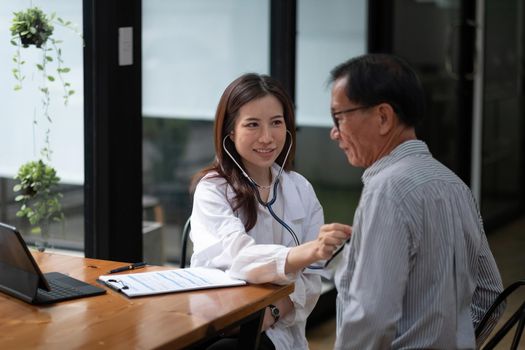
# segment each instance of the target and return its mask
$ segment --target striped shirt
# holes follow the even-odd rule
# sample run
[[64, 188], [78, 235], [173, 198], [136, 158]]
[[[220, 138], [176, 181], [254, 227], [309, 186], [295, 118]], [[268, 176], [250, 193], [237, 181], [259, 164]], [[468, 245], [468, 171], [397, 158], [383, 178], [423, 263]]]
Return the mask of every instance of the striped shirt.
[[[337, 303], [337, 333], [335, 349], [473, 349], [477, 346], [473, 330], [502, 289], [501, 277], [489, 248], [477, 206], [469, 189], [456, 175], [432, 157], [427, 147], [422, 141], [412, 140], [401, 144], [388, 155], [377, 161], [365, 171], [362, 178], [364, 186], [358, 207], [355, 213], [351, 243], [345, 249], [335, 277], [338, 292]], [[493, 328], [500, 312], [486, 329]]]

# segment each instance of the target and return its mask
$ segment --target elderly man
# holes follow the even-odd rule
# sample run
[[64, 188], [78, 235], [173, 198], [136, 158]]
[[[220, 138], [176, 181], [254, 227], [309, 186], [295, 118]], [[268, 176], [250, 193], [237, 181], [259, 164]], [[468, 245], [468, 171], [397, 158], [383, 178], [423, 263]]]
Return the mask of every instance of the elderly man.
[[[349, 60], [334, 68], [331, 74], [332, 89], [331, 108], [334, 125], [330, 134], [332, 139], [337, 141], [351, 165], [366, 169], [362, 177], [364, 185], [359, 204], [355, 214], [351, 242], [345, 249], [335, 279], [338, 292], [336, 349], [472, 349], [476, 347], [474, 329], [502, 288], [501, 278], [487, 242], [479, 212], [470, 190], [454, 173], [432, 157], [425, 143], [416, 138], [415, 127], [424, 115], [424, 94], [416, 74], [403, 60], [391, 55], [369, 54]], [[486, 330], [484, 336], [495, 324], [497, 317]]]

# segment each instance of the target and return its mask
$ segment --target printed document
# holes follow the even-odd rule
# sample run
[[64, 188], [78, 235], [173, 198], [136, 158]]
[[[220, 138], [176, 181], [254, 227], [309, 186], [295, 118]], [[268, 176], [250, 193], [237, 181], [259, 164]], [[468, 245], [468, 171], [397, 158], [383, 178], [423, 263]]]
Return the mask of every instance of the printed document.
[[231, 278], [223, 271], [218, 269], [199, 267], [194, 268], [176, 269], [165, 270], [150, 272], [125, 274], [119, 275], [101, 275], [98, 279], [108, 286], [130, 297], [143, 296], [157, 294], [212, 288], [246, 285], [245, 281]]

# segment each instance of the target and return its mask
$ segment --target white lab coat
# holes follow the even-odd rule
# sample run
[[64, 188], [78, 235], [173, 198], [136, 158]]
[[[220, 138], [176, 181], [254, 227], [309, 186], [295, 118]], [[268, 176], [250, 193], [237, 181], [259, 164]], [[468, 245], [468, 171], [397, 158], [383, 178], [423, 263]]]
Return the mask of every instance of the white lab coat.
[[[208, 174], [198, 184], [195, 191], [191, 223], [192, 227], [190, 235], [194, 250], [191, 260], [191, 266], [205, 266], [223, 269], [233, 277], [245, 280], [251, 283], [264, 283], [269, 282], [280, 284], [295, 283], [295, 290], [290, 296], [294, 306], [294, 311], [283, 317], [271, 328], [265, 331], [277, 349], [308, 349], [305, 335], [305, 326], [307, 318], [318, 300], [321, 290], [321, 275], [323, 270], [305, 269], [299, 273], [284, 274], [285, 263], [288, 252], [295, 244], [292, 237], [270, 214], [267, 208], [259, 204], [257, 210], [258, 218], [256, 224], [247, 234], [243, 224], [243, 213], [233, 210], [231, 205], [234, 195], [233, 190], [223, 178]], [[316, 239], [324, 220], [322, 208], [310, 183], [302, 176], [295, 172], [283, 172], [277, 191], [277, 200], [271, 209], [293, 229], [301, 243]], [[275, 179], [279, 168], [275, 164], [272, 170]], [[272, 188], [269, 198], [273, 196]]]

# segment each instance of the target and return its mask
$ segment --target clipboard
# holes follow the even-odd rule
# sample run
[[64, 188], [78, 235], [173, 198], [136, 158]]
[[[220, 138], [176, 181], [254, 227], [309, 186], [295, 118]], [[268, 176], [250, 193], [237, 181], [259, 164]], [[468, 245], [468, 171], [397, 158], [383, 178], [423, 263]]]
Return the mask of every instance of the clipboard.
[[230, 278], [227, 273], [219, 269], [200, 267], [194, 267], [190, 268], [162, 270], [158, 271], [117, 275], [102, 275], [98, 277], [98, 280], [109, 287], [122, 293], [130, 298], [135, 297], [178, 292], [214, 288], [238, 286], [247, 285], [246, 281]]

